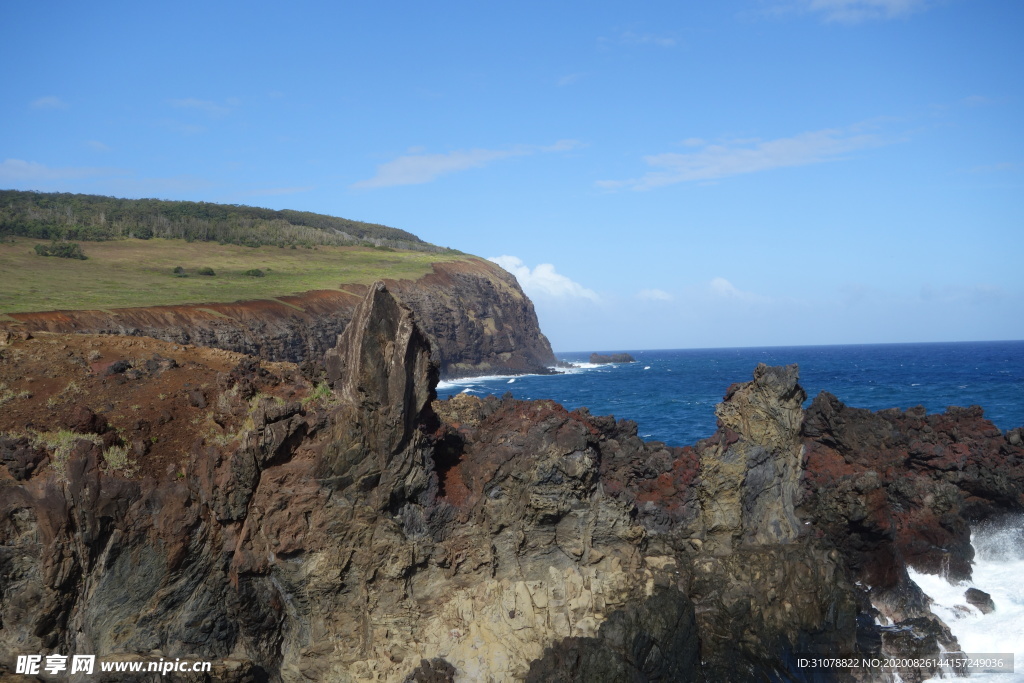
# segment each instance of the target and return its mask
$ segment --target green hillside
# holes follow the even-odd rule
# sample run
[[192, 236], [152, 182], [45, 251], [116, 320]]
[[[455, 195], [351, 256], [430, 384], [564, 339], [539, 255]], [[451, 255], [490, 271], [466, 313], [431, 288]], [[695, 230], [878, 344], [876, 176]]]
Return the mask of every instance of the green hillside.
[[53, 240], [102, 241], [130, 238], [147, 239], [158, 238], [254, 246], [382, 246], [423, 251], [439, 252], [448, 250], [425, 242], [409, 232], [386, 226], [307, 212], [210, 203], [148, 199], [123, 199], [94, 195], [0, 190], [0, 234]]
[[[381, 248], [326, 246], [308, 247], [246, 246], [156, 238], [144, 240], [133, 238], [81, 243], [86, 260], [38, 255], [35, 246], [52, 244], [47, 241], [9, 236], [0, 240], [0, 314], [51, 310], [96, 309], [190, 303], [217, 302], [270, 298], [319, 289], [336, 289], [346, 284], [368, 284], [379, 278], [414, 279], [431, 272], [433, 262], [474, 258], [453, 251], [431, 252]], [[257, 270], [263, 275], [245, 274]]]

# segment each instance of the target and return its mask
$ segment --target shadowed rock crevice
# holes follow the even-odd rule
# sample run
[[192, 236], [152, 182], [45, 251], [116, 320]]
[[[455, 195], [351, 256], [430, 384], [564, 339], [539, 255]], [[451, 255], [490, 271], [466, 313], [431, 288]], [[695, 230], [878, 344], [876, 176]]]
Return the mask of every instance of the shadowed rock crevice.
[[685, 595], [675, 590], [660, 587], [644, 601], [613, 612], [601, 626], [596, 636], [583, 638], [576, 637], [563, 639], [546, 648], [543, 657], [531, 662], [526, 681], [533, 683], [616, 683], [622, 681], [702, 681], [699, 640], [693, 605]]

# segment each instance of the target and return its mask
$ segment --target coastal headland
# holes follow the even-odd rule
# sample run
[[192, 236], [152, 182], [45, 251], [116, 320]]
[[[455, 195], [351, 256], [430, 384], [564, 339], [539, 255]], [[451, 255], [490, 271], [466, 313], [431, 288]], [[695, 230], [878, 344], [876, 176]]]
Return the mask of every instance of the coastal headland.
[[[556, 363], [549, 342], [540, 329], [533, 306], [513, 276], [491, 262], [472, 256], [393, 251], [383, 253], [367, 248], [319, 247], [317, 254], [294, 254], [289, 250], [208, 245], [186, 247], [184, 241], [135, 240], [87, 245], [89, 261], [41, 258], [31, 253], [31, 240], [23, 239], [0, 245], [0, 269], [26, 289], [26, 297], [11, 294], [0, 314], [0, 333], [44, 332], [104, 334], [149, 337], [177, 343], [237, 351], [272, 361], [321, 364], [325, 352], [334, 346], [373, 279], [389, 275], [386, 285], [415, 310], [419, 322], [431, 339], [443, 377], [503, 374], [544, 373]], [[187, 290], [170, 265], [187, 259], [200, 263], [218, 263], [215, 277], [190, 274]], [[79, 304], [59, 310], [25, 311], [26, 301], [31, 292], [40, 307], [61, 295]], [[274, 264], [269, 275], [257, 278], [243, 277], [240, 272], [255, 262]], [[164, 300], [183, 302], [160, 305], [111, 305], [124, 301], [144, 300], [155, 289]], [[122, 277], [121, 286], [145, 291], [99, 293], [103, 280]], [[237, 273], [220, 268], [219, 262], [231, 264]], [[139, 267], [123, 263], [127, 258], [146, 265]], [[34, 294], [42, 289], [51, 295], [46, 299]], [[81, 301], [93, 301], [93, 307], [82, 308]], [[60, 269], [51, 273], [41, 267]]]
[[[907, 574], [907, 566], [965, 577], [970, 571], [970, 524], [1024, 509], [1024, 451], [1020, 429], [1003, 434], [972, 407], [931, 415], [916, 410], [864, 412], [822, 393], [805, 410], [796, 367], [757, 366], [751, 380], [729, 387], [717, 409], [718, 431], [696, 444], [680, 447], [641, 440], [635, 424], [541, 401], [469, 397], [434, 401], [440, 369], [432, 335], [401, 287], [381, 281], [368, 286], [326, 358], [326, 380], [315, 384], [293, 363], [138, 336], [37, 332], [3, 336], [0, 398], [0, 576], [0, 673], [20, 654], [91, 652], [103, 658], [189, 658], [213, 661], [212, 680], [551, 681], [688, 680], [885, 680], [879, 669], [813, 671], [800, 666], [800, 656], [848, 654], [922, 656], [960, 648]], [[918, 680], [930, 670], [902, 671], [903, 680]]]

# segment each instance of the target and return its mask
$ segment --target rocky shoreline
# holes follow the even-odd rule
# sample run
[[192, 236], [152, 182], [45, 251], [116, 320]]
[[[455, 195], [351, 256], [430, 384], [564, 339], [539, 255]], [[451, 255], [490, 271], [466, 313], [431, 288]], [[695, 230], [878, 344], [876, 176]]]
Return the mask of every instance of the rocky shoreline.
[[[1024, 508], [1024, 452], [1020, 429], [1003, 434], [971, 407], [928, 416], [919, 410], [864, 412], [822, 393], [804, 411], [797, 367], [756, 367], [752, 381], [730, 386], [717, 410], [718, 431], [685, 448], [640, 440], [634, 423], [540, 401], [464, 396], [434, 400], [440, 369], [434, 342], [410, 302], [381, 282], [369, 288], [326, 360], [327, 385], [313, 386], [296, 365], [140, 338], [41, 334], [2, 346], [3, 408], [0, 447], [0, 680], [26, 680], [11, 671], [15, 654], [94, 653], [101, 657], [196, 658], [214, 661], [213, 681], [600, 681], [893, 680], [881, 670], [811, 670], [798, 666], [799, 654], [926, 654], [960, 648], [906, 572], [908, 567], [960, 577], [970, 575], [970, 525]], [[921, 680], [929, 670], [903, 672], [903, 681]], [[76, 393], [61, 383], [74, 376]]]

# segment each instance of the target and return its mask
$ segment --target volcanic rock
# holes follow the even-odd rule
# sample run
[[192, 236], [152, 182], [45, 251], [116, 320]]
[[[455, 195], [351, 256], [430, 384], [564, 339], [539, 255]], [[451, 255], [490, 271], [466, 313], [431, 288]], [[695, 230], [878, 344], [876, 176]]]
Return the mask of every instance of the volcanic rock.
[[988, 614], [996, 610], [995, 605], [990, 594], [975, 588], [968, 588], [965, 593], [965, 598], [969, 604], [974, 606], [980, 610], [983, 614]]
[[607, 355], [592, 353], [589, 360], [591, 364], [631, 363], [635, 362], [635, 358], [627, 353], [619, 353]]
[[[539, 401], [463, 396], [436, 401], [437, 350], [417, 311], [383, 282], [370, 287], [326, 360], [328, 387], [315, 389], [295, 368], [210, 349], [180, 349], [156, 340], [44, 335], [7, 346], [0, 376], [17, 398], [27, 376], [38, 376], [31, 396], [11, 399], [0, 417], [0, 626], [0, 678], [19, 654], [86, 653], [145, 661], [191, 657], [216, 662], [211, 680], [321, 681], [620, 680], [810, 680], [797, 661], [800, 654], [930, 654], [959, 648], [905, 568], [969, 573], [970, 523], [1020, 508], [1024, 452], [970, 408], [930, 416], [921, 411], [858, 411], [823, 393], [803, 412], [797, 368], [757, 367], [752, 381], [732, 386], [716, 410], [720, 426], [710, 438], [683, 448], [640, 440], [635, 423]], [[135, 474], [115, 466], [118, 449], [90, 432], [55, 441], [59, 424], [98, 426], [85, 407], [144, 448], [134, 455]], [[146, 373], [120, 386], [66, 354], [98, 363], [124, 358]], [[45, 410], [74, 371], [80, 398]], [[879, 680], [881, 671], [829, 672], [830, 680]], [[156, 353], [175, 362], [152, 372], [144, 362]], [[190, 400], [198, 388], [206, 406]]]

